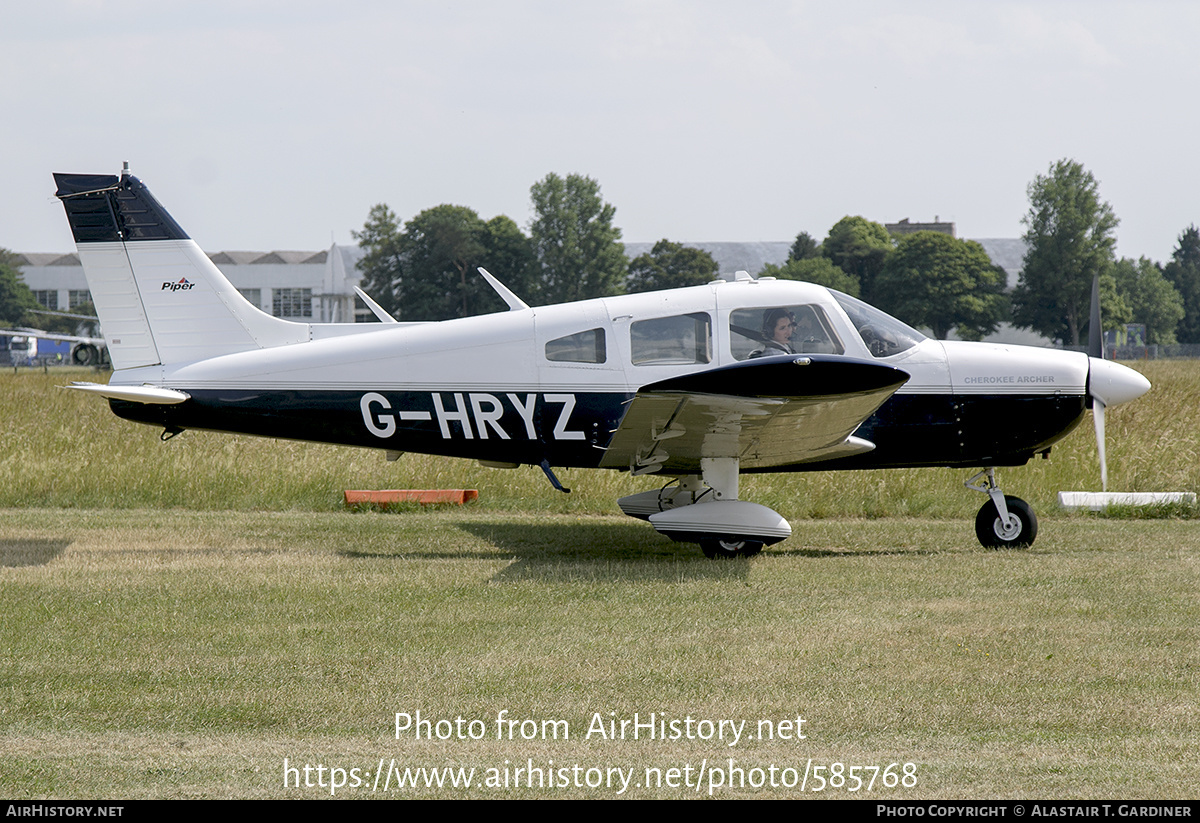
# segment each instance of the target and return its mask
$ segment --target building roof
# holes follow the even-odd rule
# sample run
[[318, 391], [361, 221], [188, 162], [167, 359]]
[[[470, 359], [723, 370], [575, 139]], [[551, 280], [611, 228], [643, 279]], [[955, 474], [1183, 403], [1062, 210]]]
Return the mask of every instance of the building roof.
[[[217, 265], [324, 265], [327, 261], [330, 250], [312, 251], [290, 251], [276, 250], [271, 252], [253, 251], [232, 251], [206, 252], [207, 256]], [[16, 255], [17, 263], [21, 267], [81, 266], [78, 253], [21, 253]], [[362, 256], [355, 247], [349, 247], [355, 261]], [[348, 247], [337, 247], [343, 251]]]
[[[766, 264], [780, 265], [786, 262], [792, 243], [788, 241], [761, 241], [759, 242], [685, 242], [680, 245], [701, 249], [710, 253], [718, 263], [720, 273], [732, 273], [738, 271], [746, 271], [753, 275], [758, 274]], [[624, 244], [627, 256], [631, 259], [651, 252], [655, 243], [632, 242]]]
[[81, 266], [77, 253], [64, 254], [60, 253], [17, 253], [16, 258], [17, 266]]
[[1007, 276], [1007, 289], [1012, 290], [1017, 284], [1023, 265], [1024, 258], [1028, 247], [1024, 240], [1020, 238], [986, 238], [974, 240], [984, 248], [993, 263], [1003, 269]]

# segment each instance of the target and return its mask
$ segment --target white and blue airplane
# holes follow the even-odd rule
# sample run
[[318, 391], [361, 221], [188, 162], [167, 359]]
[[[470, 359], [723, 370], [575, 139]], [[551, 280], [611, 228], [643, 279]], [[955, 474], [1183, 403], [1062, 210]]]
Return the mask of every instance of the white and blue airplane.
[[952, 466], [979, 470], [964, 484], [988, 496], [976, 519], [976, 534], [985, 547], [1028, 546], [1037, 535], [1037, 519], [1030, 505], [998, 488], [994, 468], [1020, 465], [1051, 450], [1093, 407], [1101, 439], [1104, 407], [1133, 400], [1149, 389], [1149, 381], [1131, 369], [1081, 353], [1027, 347], [933, 340], [862, 301], [815, 284], [738, 276], [680, 289], [531, 308], [484, 270], [480, 272], [510, 307], [506, 312], [430, 323], [384, 323], [318, 324], [276, 319], [246, 301], [128, 168], [120, 175], [54, 175], [103, 329], [114, 371], [108, 384], [76, 383], [70, 387], [105, 397], [119, 417], [162, 427], [164, 438], [192, 428], [374, 448], [395, 456], [404, 451], [474, 459], [489, 467], [540, 466], [558, 489], [553, 467], [607, 468], [664, 478], [664, 487], [620, 499], [620, 508], [673, 539], [697, 543], [709, 557], [748, 556], [791, 535], [791, 526], [777, 511], [739, 498], [739, 473]]

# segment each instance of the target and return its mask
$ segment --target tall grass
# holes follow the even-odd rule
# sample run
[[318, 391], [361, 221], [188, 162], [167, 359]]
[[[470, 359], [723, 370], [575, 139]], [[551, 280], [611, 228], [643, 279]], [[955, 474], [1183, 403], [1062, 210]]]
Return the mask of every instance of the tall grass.
[[[98, 399], [58, 388], [73, 379], [96, 379], [91, 373], [61, 369], [0, 373], [0, 419], [4, 420], [0, 445], [0, 507], [183, 508], [206, 510], [335, 510], [341, 506], [344, 488], [478, 488], [481, 509], [587, 514], [614, 513], [616, 497], [661, 485], [662, 480], [599, 470], [563, 470], [559, 477], [574, 491], [568, 496], [553, 490], [539, 469], [494, 470], [471, 461], [407, 454], [391, 464], [377, 451], [194, 431], [160, 443], [157, 429], [120, 420]], [[1200, 361], [1160, 361], [1135, 364], [1155, 385], [1150, 393], [1133, 403], [1110, 410], [1107, 423], [1110, 489], [1129, 491], [1200, 491]], [[859, 472], [827, 472], [743, 476], [742, 497], [771, 506], [790, 518], [914, 516], [957, 519], [974, 513], [983, 498], [962, 488], [969, 471], [915, 469]], [[1042, 514], [1052, 511], [1059, 490], [1100, 490], [1096, 450], [1090, 417], [1045, 459], [998, 473], [1003, 489], [1029, 500]]]

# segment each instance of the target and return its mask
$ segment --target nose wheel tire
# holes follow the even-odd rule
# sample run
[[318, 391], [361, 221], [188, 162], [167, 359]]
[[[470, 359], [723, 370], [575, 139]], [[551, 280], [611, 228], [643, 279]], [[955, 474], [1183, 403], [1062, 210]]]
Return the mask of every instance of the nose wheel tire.
[[764, 545], [763, 541], [751, 540], [731, 540], [709, 539], [700, 541], [700, 546], [706, 557], [712, 559], [746, 557], [751, 557], [762, 551]]
[[1024, 548], [1032, 544], [1036, 538], [1038, 526], [1037, 519], [1031, 506], [1022, 499], [1011, 496], [1005, 496], [1005, 503], [1011, 516], [1008, 525], [1002, 521], [994, 503], [989, 500], [980, 510], [976, 518], [976, 534], [981, 544], [986, 548]]

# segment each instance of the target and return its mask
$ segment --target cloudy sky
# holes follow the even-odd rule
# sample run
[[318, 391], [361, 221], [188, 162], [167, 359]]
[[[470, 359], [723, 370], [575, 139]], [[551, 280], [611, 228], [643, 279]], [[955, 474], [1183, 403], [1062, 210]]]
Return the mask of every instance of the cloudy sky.
[[486, 218], [502, 213], [527, 226], [530, 186], [551, 171], [596, 177], [628, 241], [788, 241], [803, 229], [820, 239], [844, 214], [861, 214], [875, 221], [952, 219], [964, 237], [1019, 237], [1028, 183], [1058, 158], [1073, 157], [1093, 173], [1119, 218], [1118, 253], [1166, 260], [1185, 226], [1200, 222], [1200, 58], [1200, 4], [1189, 2], [718, 2], [655, 0], [628, 2], [208, 0], [201, 3], [134, 0], [6, 2], [0, 33], [0, 94], [9, 185], [0, 205], [0, 246], [26, 252], [74, 249], [53, 189], [51, 172], [117, 173], [125, 160], [205, 250], [319, 249], [351, 241], [373, 204], [386, 202], [403, 220], [437, 203], [465, 204]]

